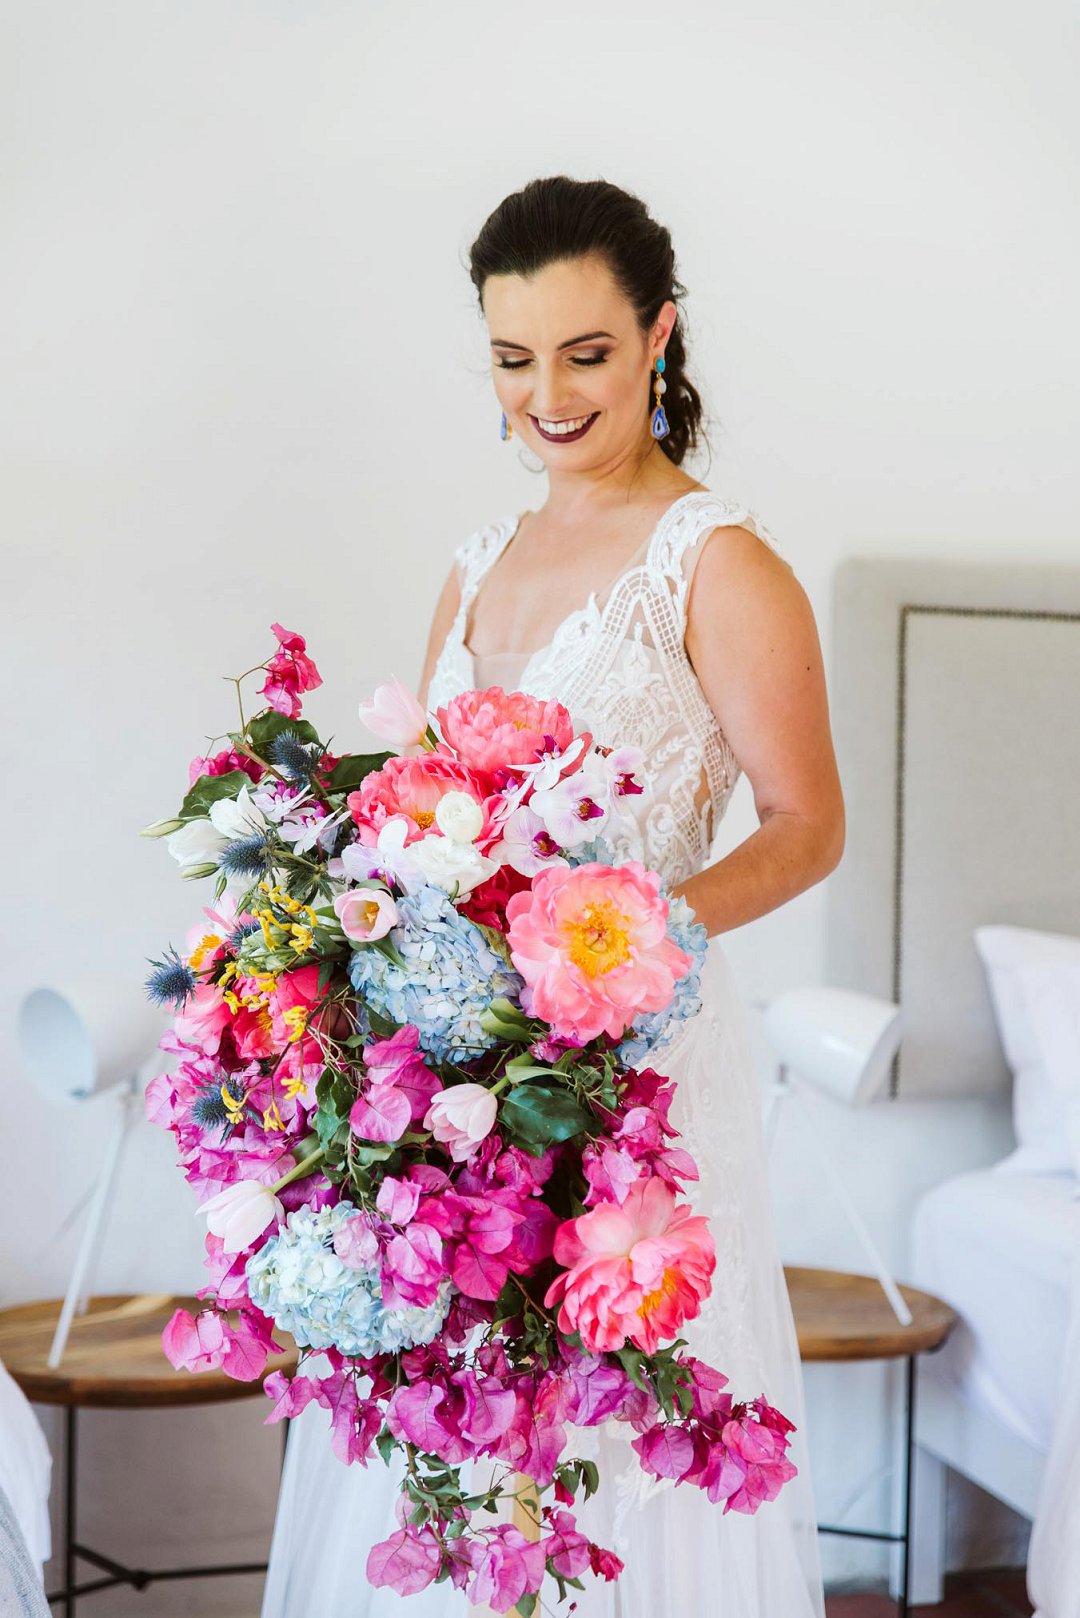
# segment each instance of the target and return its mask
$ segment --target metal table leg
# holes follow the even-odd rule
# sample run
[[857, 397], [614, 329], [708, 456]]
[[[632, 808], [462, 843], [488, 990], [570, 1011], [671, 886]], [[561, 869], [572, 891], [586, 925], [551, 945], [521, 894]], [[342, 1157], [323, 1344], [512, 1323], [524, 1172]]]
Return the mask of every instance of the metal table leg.
[[65, 1406], [65, 1522], [64, 1577], [65, 1589], [64, 1606], [65, 1618], [75, 1618], [75, 1563], [76, 1515], [77, 1419], [77, 1408], [73, 1403]]
[[902, 1545], [901, 1588], [897, 1604], [897, 1618], [910, 1618], [910, 1569], [913, 1480], [914, 1425], [917, 1354], [907, 1355], [904, 1463], [904, 1504], [902, 1533], [896, 1533], [818, 1524], [818, 1533], [898, 1544]]

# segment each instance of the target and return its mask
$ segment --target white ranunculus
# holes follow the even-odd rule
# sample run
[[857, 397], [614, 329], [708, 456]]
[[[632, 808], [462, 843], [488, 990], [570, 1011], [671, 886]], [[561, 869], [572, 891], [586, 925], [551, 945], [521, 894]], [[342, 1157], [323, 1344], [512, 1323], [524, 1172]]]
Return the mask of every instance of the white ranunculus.
[[483, 826], [484, 816], [482, 806], [470, 794], [463, 791], [451, 790], [441, 796], [435, 810], [435, 820], [441, 832], [453, 841], [464, 844], [474, 843]]
[[283, 1204], [269, 1187], [250, 1180], [241, 1180], [229, 1186], [202, 1204], [196, 1211], [197, 1216], [206, 1216], [209, 1231], [222, 1239], [224, 1252], [237, 1253], [247, 1248], [272, 1222], [279, 1221], [284, 1217]]
[[458, 896], [468, 893], [498, 870], [497, 862], [481, 855], [471, 843], [458, 843], [446, 836], [430, 835], [413, 844], [409, 851], [428, 882], [451, 892], [457, 887]]

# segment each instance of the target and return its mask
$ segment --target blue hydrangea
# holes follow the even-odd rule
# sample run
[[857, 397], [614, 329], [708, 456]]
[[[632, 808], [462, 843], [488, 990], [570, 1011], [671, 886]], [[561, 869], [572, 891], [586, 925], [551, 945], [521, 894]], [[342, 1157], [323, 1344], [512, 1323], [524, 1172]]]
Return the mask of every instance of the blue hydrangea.
[[442, 1280], [436, 1300], [431, 1306], [388, 1309], [383, 1304], [378, 1269], [350, 1269], [337, 1257], [332, 1244], [333, 1235], [357, 1210], [345, 1202], [317, 1211], [304, 1206], [290, 1212], [278, 1233], [247, 1261], [246, 1270], [251, 1301], [301, 1346], [322, 1349], [334, 1347], [346, 1355], [368, 1357], [430, 1342], [440, 1330], [448, 1312], [453, 1285], [447, 1277]]
[[373, 945], [361, 946], [351, 954], [349, 977], [365, 1007], [401, 1025], [417, 1026], [420, 1046], [438, 1061], [466, 1062], [497, 1041], [481, 1027], [480, 1015], [498, 995], [516, 1001], [524, 981], [490, 942], [483, 929], [459, 911], [442, 888], [426, 885], [396, 901], [400, 919], [387, 936], [402, 958], [403, 966]]
[[563, 856], [572, 868], [585, 863], [594, 862], [615, 866], [622, 863], [611, 844], [601, 833], [575, 848], [565, 850]]
[[693, 911], [683, 896], [668, 896], [662, 884], [660, 892], [669, 899], [668, 936], [694, 959], [689, 974], [677, 982], [672, 1003], [664, 1011], [642, 1015], [636, 1021], [633, 1029], [616, 1048], [616, 1055], [625, 1065], [636, 1065], [672, 1039], [680, 1025], [701, 1010], [700, 974], [707, 950], [707, 930], [703, 924], [693, 919]]

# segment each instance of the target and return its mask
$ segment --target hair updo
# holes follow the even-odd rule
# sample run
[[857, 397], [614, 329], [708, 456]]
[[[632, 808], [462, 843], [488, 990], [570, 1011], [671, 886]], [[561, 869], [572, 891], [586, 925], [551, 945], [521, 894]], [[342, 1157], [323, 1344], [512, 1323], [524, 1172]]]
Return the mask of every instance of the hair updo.
[[[469, 272], [482, 306], [484, 281], [492, 274], [532, 275], [552, 263], [597, 254], [605, 260], [618, 287], [634, 309], [641, 335], [649, 333], [665, 301], [678, 301], [686, 291], [677, 279], [670, 232], [651, 218], [642, 200], [604, 179], [579, 180], [559, 175], [534, 179], [522, 189], [507, 196], [487, 218], [469, 251]], [[677, 465], [706, 438], [702, 425], [703, 409], [700, 395], [687, 376], [682, 313], [678, 314], [664, 350], [666, 391], [660, 396], [671, 431], [658, 442], [664, 453]], [[655, 403], [650, 383], [642, 403], [643, 415], [651, 415]]]

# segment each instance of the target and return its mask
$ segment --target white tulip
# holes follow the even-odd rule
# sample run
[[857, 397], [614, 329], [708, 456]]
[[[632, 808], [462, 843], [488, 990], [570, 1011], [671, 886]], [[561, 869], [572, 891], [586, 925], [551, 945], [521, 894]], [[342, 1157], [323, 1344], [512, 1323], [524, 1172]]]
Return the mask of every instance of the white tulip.
[[196, 1216], [206, 1216], [209, 1231], [222, 1239], [224, 1251], [228, 1253], [242, 1252], [272, 1223], [284, 1217], [283, 1204], [268, 1186], [249, 1180], [241, 1180], [229, 1186], [202, 1204], [196, 1211]]

